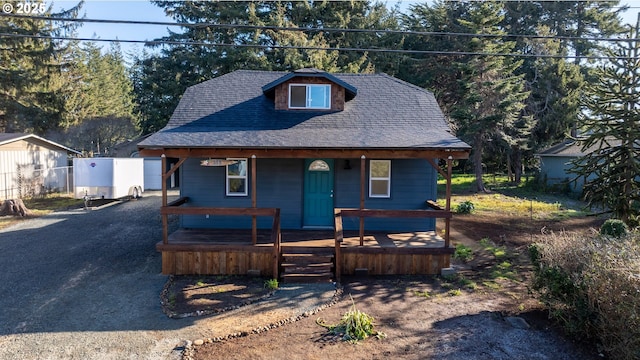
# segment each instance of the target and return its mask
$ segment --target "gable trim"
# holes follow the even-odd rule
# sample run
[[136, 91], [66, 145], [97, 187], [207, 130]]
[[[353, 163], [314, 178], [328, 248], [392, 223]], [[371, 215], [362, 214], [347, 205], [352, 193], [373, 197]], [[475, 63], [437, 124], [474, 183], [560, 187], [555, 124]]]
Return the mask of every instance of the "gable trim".
[[344, 88], [345, 88], [345, 101], [352, 100], [357, 94], [357, 88], [349, 84], [326, 72], [315, 69], [304, 69], [292, 72], [272, 82], [267, 84], [262, 87], [263, 94], [271, 98], [274, 94], [276, 87], [281, 84], [291, 79], [306, 77], [319, 77], [324, 78]]

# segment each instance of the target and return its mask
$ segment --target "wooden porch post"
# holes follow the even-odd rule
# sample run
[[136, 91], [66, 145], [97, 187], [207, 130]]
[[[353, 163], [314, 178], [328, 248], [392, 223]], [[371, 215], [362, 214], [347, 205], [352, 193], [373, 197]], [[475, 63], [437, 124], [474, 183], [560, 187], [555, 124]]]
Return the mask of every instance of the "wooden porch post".
[[[365, 173], [366, 165], [366, 156], [362, 154], [361, 158], [361, 162], [360, 166], [361, 170], [360, 177], [360, 207], [359, 205], [360, 210], [363, 210], [365, 206], [365, 191], [366, 171]], [[360, 215], [359, 220], [359, 234], [360, 246], [363, 246], [364, 232], [364, 217]]]
[[[166, 207], [168, 203], [167, 194], [167, 188], [165, 175], [167, 172], [167, 164], [166, 155], [162, 153], [161, 158], [161, 164], [162, 182], [161, 186], [162, 192], [162, 207]], [[161, 219], [162, 217], [162, 238], [163, 244], [168, 244], [168, 214], [162, 214]]]
[[[446, 189], [446, 202], [445, 209], [448, 213], [451, 209], [451, 189], [452, 167], [452, 156], [449, 156], [446, 161], [447, 165]], [[445, 219], [445, 243], [444, 247], [447, 248], [450, 246], [450, 216]]]
[[[252, 202], [252, 206], [255, 210], [257, 207], [257, 192], [256, 163], [257, 158], [255, 154], [251, 156], [251, 186]], [[252, 215], [252, 244], [255, 245], [257, 244], [257, 219], [256, 215]]]

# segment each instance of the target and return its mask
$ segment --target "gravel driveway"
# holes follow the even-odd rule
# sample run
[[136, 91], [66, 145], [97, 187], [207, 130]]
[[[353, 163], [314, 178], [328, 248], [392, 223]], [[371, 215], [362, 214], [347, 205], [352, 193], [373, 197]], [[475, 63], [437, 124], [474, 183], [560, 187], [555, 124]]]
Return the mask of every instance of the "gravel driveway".
[[167, 277], [160, 274], [161, 259], [154, 246], [161, 238], [160, 193], [146, 193], [144, 198], [92, 211], [79, 210], [59, 212], [26, 221], [0, 231], [0, 336], [0, 359], [179, 359], [184, 339], [190, 339], [201, 333], [194, 318], [177, 320], [167, 318], [161, 311], [159, 295]]

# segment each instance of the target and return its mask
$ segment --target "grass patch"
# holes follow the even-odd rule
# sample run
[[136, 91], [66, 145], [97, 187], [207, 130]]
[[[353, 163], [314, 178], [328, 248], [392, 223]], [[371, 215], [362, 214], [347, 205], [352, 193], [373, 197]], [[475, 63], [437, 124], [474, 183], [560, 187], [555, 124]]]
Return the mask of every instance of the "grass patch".
[[494, 281], [485, 281], [481, 284], [485, 287], [492, 290], [496, 291], [500, 290], [502, 286]]
[[[452, 179], [452, 199], [451, 207], [456, 210], [459, 206], [466, 207], [468, 203], [473, 203], [473, 212], [489, 212], [498, 214], [502, 213], [540, 219], [552, 219], [559, 220], [583, 216], [590, 213], [583, 208], [583, 203], [566, 196], [544, 194], [533, 190], [525, 182], [516, 185], [509, 183], [507, 176], [484, 175], [483, 179], [487, 188], [491, 189], [492, 193], [478, 193], [472, 190], [475, 185], [475, 176], [467, 174], [453, 174]], [[446, 181], [440, 177], [438, 184], [439, 198], [444, 199]], [[440, 200], [439, 205], [444, 206], [444, 200]]]
[[418, 290], [412, 292], [416, 296], [429, 299], [431, 296], [430, 292], [426, 290], [422, 291], [416, 291]]
[[83, 200], [74, 198], [69, 196], [51, 194], [53, 195], [47, 195], [47, 196], [29, 199], [24, 199], [25, 206], [31, 210], [36, 211], [41, 211], [50, 212], [64, 209], [75, 208], [79, 208], [83, 206]]
[[3, 229], [26, 219], [43, 216], [55, 211], [64, 210], [74, 208], [81, 208], [83, 205], [83, 199], [75, 199], [69, 196], [57, 194], [51, 194], [42, 197], [27, 199], [23, 199], [25, 205], [32, 213], [27, 217], [4, 216], [0, 217], [0, 229]]
[[499, 259], [507, 256], [507, 249], [503, 246], [497, 246], [488, 238], [482, 238], [479, 242], [483, 249], [488, 252], [492, 254], [496, 259]]
[[461, 288], [465, 288], [469, 290], [476, 290], [478, 286], [475, 282], [467, 278], [461, 274], [457, 274], [453, 275], [447, 276], [442, 277], [442, 280], [440, 284], [441, 288], [449, 289], [449, 294], [453, 290], [458, 290]]
[[473, 259], [473, 250], [469, 247], [463, 244], [456, 244], [455, 251], [453, 258], [465, 262], [467, 262]]

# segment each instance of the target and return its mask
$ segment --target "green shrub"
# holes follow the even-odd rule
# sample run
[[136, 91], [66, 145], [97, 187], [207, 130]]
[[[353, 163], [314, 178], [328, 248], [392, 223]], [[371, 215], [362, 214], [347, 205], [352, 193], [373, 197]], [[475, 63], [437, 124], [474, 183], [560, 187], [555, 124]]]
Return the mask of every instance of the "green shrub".
[[461, 214], [471, 214], [474, 210], [474, 204], [470, 201], [463, 201], [465, 202], [459, 203], [456, 207], [456, 213]]
[[471, 248], [462, 244], [457, 244], [455, 248], [455, 252], [453, 256], [454, 259], [458, 259], [464, 262], [466, 262], [470, 261], [473, 257], [473, 252]]
[[603, 235], [615, 237], [615, 238], [619, 238], [628, 233], [628, 228], [626, 224], [622, 220], [614, 219], [607, 219], [600, 229], [600, 234]]
[[274, 290], [278, 289], [279, 285], [279, 283], [277, 279], [269, 279], [264, 281], [264, 287], [270, 290]]
[[640, 234], [632, 234], [619, 239], [603, 236], [586, 236], [552, 235], [531, 246], [530, 253], [534, 267], [533, 287], [550, 310], [550, 314], [562, 324], [570, 333], [583, 338], [588, 337], [597, 339], [610, 358], [623, 359], [640, 359], [640, 275]]

